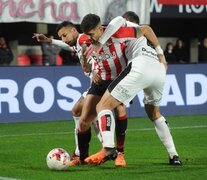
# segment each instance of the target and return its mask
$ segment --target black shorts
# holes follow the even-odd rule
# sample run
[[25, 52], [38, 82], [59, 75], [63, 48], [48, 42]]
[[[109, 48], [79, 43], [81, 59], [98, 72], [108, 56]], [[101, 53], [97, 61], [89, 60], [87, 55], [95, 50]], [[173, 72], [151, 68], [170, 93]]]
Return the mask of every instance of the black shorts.
[[109, 85], [112, 81], [110, 80], [103, 80], [101, 84], [99, 85], [96, 84], [92, 82], [90, 89], [89, 89], [87, 94], [97, 95], [99, 96], [103, 96], [104, 93], [107, 89]]

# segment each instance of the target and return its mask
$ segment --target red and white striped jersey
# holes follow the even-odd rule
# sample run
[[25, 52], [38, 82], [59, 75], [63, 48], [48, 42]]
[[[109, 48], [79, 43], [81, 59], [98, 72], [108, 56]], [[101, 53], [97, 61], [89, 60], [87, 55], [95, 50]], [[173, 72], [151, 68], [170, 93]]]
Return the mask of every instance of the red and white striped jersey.
[[[81, 64], [82, 62], [82, 48], [86, 46], [88, 46], [86, 47], [90, 46], [91, 43], [90, 40], [88, 40], [87, 36], [84, 34], [79, 34], [76, 45], [75, 49], [79, 58]], [[91, 66], [91, 72], [89, 73], [85, 73], [85, 75], [90, 77], [91, 79], [94, 73], [98, 73], [99, 67], [98, 68], [98, 63], [95, 61], [93, 57], [90, 57], [87, 61]]]
[[[133, 60], [138, 56], [146, 56], [154, 58], [157, 60], [158, 60], [157, 54], [155, 50], [148, 44], [146, 37], [142, 36], [138, 38], [133, 38], [133, 36], [136, 37], [136, 31], [137, 29], [133, 27], [121, 27], [113, 36], [116, 40], [117, 41], [121, 43], [125, 42], [126, 46], [125, 51], [126, 58], [128, 59], [128, 63], [132, 60]], [[121, 32], [126, 32], [128, 33], [123, 33]]]
[[[94, 55], [93, 59], [95, 59], [95, 61], [93, 67], [93, 71], [95, 71], [100, 75], [103, 80], [112, 80], [118, 76], [122, 70], [126, 67], [127, 63], [127, 59], [125, 57], [123, 53], [125, 48], [125, 43], [121, 43], [117, 41], [114, 41], [112, 37], [111, 39], [111, 43], [106, 43], [100, 51], [98, 56], [96, 58]], [[79, 55], [79, 58], [81, 58], [81, 47], [84, 43], [85, 44], [88, 46], [90, 45], [90, 42], [85, 34], [81, 34], [78, 39], [77, 44], [77, 51]]]

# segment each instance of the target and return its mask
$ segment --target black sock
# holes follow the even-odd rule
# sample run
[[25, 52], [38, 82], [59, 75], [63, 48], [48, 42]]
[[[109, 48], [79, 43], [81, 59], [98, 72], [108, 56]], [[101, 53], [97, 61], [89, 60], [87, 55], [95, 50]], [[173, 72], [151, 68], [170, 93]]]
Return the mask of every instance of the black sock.
[[124, 145], [126, 132], [127, 126], [127, 116], [122, 116], [124, 117], [116, 118], [116, 135], [117, 151], [120, 152], [124, 152]]
[[78, 134], [78, 143], [80, 154], [80, 160], [83, 161], [84, 161], [84, 159], [88, 157], [89, 153], [89, 145], [91, 138], [91, 127], [89, 130], [83, 133], [79, 131]]

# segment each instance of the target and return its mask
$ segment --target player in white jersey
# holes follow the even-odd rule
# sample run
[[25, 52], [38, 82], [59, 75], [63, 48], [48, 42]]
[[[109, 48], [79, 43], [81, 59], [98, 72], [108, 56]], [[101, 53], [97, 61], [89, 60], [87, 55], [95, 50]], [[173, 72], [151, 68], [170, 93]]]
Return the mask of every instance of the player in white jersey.
[[[114, 80], [108, 88], [101, 100], [97, 105], [97, 109], [99, 124], [103, 141], [103, 149], [99, 152], [87, 158], [85, 162], [89, 164], [101, 164], [109, 159], [113, 159], [115, 155], [114, 148], [114, 142], [113, 138], [114, 134], [114, 119], [111, 110], [121, 103], [127, 103], [137, 95], [140, 90], [144, 90], [145, 95], [144, 100], [146, 113], [147, 113], [149, 118], [155, 123], [155, 128], [161, 140], [167, 149], [168, 151], [170, 164], [175, 165], [182, 165], [175, 148], [173, 140], [168, 127], [165, 122], [166, 122], [165, 118], [161, 115], [159, 105], [161, 101], [163, 88], [165, 81], [166, 70], [165, 65], [165, 59], [161, 52], [160, 47], [156, 49], [160, 54], [162, 63], [160, 63], [157, 56], [157, 52], [147, 44], [147, 40], [140, 31], [139, 34], [138, 39], [127, 38], [123, 33], [129, 30], [125, 29], [124, 31], [122, 27], [122, 33], [117, 33], [118, 41], [122, 42], [125, 41], [127, 45], [125, 52], [126, 56], [129, 59], [127, 68]], [[84, 31], [96, 44], [100, 37], [98, 27], [95, 29], [91, 29]], [[92, 21], [97, 18], [91, 15], [85, 23], [88, 21]], [[103, 124], [107, 121], [107, 126], [103, 128]], [[156, 42], [152, 45], [156, 46]], [[103, 37], [100, 39], [103, 41]]]
[[[56, 45], [65, 46], [67, 42], [71, 46], [76, 44], [75, 50], [77, 51], [82, 63], [81, 64], [83, 65], [85, 61], [83, 60], [82, 51], [82, 45], [88, 44], [87, 37], [83, 34], [79, 36], [77, 31], [72, 24], [69, 23], [61, 24], [57, 29], [59, 37], [64, 41], [62, 42], [55, 40], [50, 40], [40, 34], [33, 34], [39, 41], [45, 41], [55, 43]], [[85, 98], [81, 98], [74, 106], [72, 111], [76, 127], [75, 129], [76, 149], [76, 155], [78, 155], [78, 147], [79, 145], [79, 150], [85, 151], [80, 154], [81, 160], [76, 158], [72, 163], [74, 162], [74, 165], [80, 164], [84, 159], [84, 158], [88, 156], [88, 147], [90, 139], [90, 132], [89, 130], [85, 133], [78, 132], [80, 115], [82, 114], [83, 105], [85, 102]], [[103, 70], [104, 66], [100, 67], [98, 70], [94, 67], [97, 65], [97, 62], [92, 70], [96, 69], [99, 74], [94, 74], [94, 70], [91, 74], [95, 75], [93, 80], [94, 84], [98, 87], [94, 90], [98, 93], [99, 100], [103, 94], [110, 83], [117, 75], [116, 73], [120, 73], [123, 68], [126, 67], [126, 62], [122, 63], [117, 63], [116, 60], [114, 64], [117, 64], [117, 67], [113, 69], [113, 65], [112, 64], [111, 69], [109, 74], [103, 72], [108, 72], [108, 70]], [[125, 133], [127, 122], [126, 110], [124, 105], [120, 105], [115, 111], [117, 118], [117, 127], [119, 130], [119, 134], [117, 134], [117, 147], [122, 153], [124, 149], [124, 145]], [[117, 166], [126, 166], [126, 161], [122, 157], [122, 161], [115, 164]], [[100, 89], [98, 83], [102, 83], [102, 79], [109, 81], [101, 87], [102, 95], [99, 91]], [[91, 101], [93, 104], [88, 104], [85, 108], [89, 109], [93, 108], [95, 113], [96, 113], [95, 109], [92, 105], [96, 102]], [[125, 47], [119, 43], [119, 45], [115, 46], [113, 45], [112, 50]], [[108, 48], [105, 48], [104, 51], [109, 51]], [[86, 67], [84, 65], [83, 69], [85, 70]], [[107, 65], [106, 61], [103, 65]], [[65, 50], [68, 47], [64, 47]], [[93, 112], [93, 118], [95, 116]], [[83, 157], [81, 157], [82, 153]], [[77, 145], [78, 142], [78, 146]]]

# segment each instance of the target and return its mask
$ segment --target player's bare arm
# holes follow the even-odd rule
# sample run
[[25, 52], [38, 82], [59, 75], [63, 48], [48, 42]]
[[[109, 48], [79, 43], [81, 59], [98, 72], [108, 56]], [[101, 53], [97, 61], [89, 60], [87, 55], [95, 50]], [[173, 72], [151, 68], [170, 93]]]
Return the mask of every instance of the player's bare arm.
[[81, 54], [80, 60], [82, 68], [85, 73], [90, 73], [91, 71], [91, 66], [88, 62], [88, 58], [86, 57], [85, 52], [87, 48], [86, 49], [87, 45], [83, 44], [82, 47], [82, 51], [81, 49], [82, 53], [82, 56]]
[[39, 42], [43, 42], [52, 43], [52, 39], [50, 38], [49, 38], [43, 34], [39, 33], [33, 33], [32, 39], [33, 38], [37, 38], [35, 39]]
[[32, 38], [36, 38], [37, 41], [40, 42], [48, 43], [58, 46], [63, 49], [67, 51], [74, 52], [75, 52], [75, 49], [61, 40], [53, 39], [48, 37], [43, 34], [39, 33], [34, 33]]
[[102, 83], [102, 79], [100, 75], [96, 73], [94, 73], [92, 77], [92, 80], [95, 84], [100, 85]]
[[160, 62], [164, 64], [167, 71], [167, 64], [162, 48], [161, 48], [157, 37], [154, 32], [150, 26], [144, 25], [145, 26], [141, 26], [137, 29], [141, 29], [137, 31], [137, 38], [138, 38], [143, 35], [144, 36], [148, 39], [155, 49], [157, 53], [158, 57], [160, 61]]

